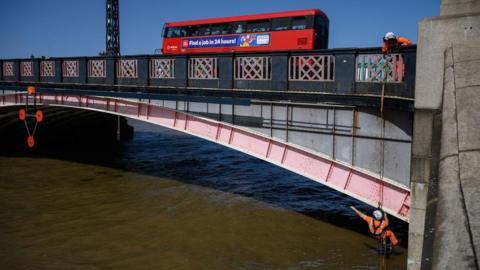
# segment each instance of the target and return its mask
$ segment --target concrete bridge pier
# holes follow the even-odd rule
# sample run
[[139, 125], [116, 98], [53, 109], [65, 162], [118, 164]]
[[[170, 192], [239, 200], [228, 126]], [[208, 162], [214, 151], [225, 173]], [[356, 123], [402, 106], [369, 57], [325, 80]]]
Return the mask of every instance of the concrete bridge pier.
[[480, 237], [480, 201], [477, 196], [480, 190], [480, 123], [480, 0], [443, 0], [439, 17], [428, 18], [420, 22], [418, 41], [413, 142], [412, 146], [411, 181], [412, 198], [410, 211], [408, 269], [479, 269]]

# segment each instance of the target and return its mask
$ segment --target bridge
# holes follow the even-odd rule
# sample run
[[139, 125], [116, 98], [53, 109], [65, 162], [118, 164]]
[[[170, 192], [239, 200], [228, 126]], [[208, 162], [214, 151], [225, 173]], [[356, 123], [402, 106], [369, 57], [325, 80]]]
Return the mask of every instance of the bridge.
[[[443, 0], [440, 17], [426, 19], [420, 23], [418, 46], [405, 47], [393, 54], [382, 55], [379, 48], [360, 48], [260, 53], [233, 53], [186, 55], [150, 55], [12, 59], [0, 59], [0, 106], [17, 106], [34, 103], [44, 106], [64, 106], [109, 113], [145, 121], [193, 135], [243, 152], [292, 171], [374, 206], [381, 202], [388, 213], [409, 223], [408, 269], [432, 268], [439, 269], [478, 269], [478, 200], [474, 199], [478, 188], [479, 150], [478, 121], [480, 114], [478, 89], [479, 59], [480, 0]], [[36, 86], [37, 94], [27, 95], [27, 86]]]
[[[99, 111], [142, 120], [197, 136], [235, 149], [295, 172], [374, 206], [380, 202], [388, 213], [408, 222], [410, 193], [409, 180], [415, 64], [415, 46], [390, 55], [382, 55], [379, 48], [325, 50], [302, 52], [211, 54], [170, 56], [162, 55], [150, 55], [111, 57], [84, 57], [37, 59], [16, 59], [2, 60], [1, 85], [4, 92], [0, 106], [16, 106], [27, 103], [54, 106], [66, 106]], [[32, 96], [25, 93], [27, 86], [35, 86], [38, 94]]]

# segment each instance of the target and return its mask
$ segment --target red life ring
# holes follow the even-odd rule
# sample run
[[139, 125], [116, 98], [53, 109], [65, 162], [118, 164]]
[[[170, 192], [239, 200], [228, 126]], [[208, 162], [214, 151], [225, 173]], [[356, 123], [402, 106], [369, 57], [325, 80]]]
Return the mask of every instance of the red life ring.
[[39, 109], [36, 113], [36, 121], [40, 123], [41, 122], [43, 121], [43, 112], [40, 110]]
[[35, 144], [34, 138], [33, 136], [29, 136], [27, 139], [27, 143], [30, 148], [33, 148]]
[[19, 110], [19, 119], [22, 121], [24, 121], [26, 117], [26, 115], [25, 108], [24, 110], [23, 108]]

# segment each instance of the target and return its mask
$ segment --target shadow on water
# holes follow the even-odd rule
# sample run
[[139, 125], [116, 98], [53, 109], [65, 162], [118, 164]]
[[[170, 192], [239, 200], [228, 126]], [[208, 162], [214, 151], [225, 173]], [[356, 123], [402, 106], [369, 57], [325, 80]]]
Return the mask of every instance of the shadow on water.
[[[103, 166], [147, 175], [167, 178], [190, 184], [206, 187], [251, 198], [282, 208], [295, 211], [320, 220], [364, 234], [368, 234], [368, 227], [348, 207], [353, 204], [362, 211], [369, 212], [372, 208], [357, 200], [301, 176], [247, 155], [201, 139], [151, 125], [132, 121], [136, 131], [132, 138], [116, 142], [116, 116], [93, 112], [62, 108], [45, 108], [45, 121], [39, 125], [36, 136], [37, 145], [33, 150], [26, 147], [26, 128], [18, 119], [16, 109], [0, 109], [0, 155], [7, 157], [37, 157], [64, 160]], [[406, 247], [408, 225], [391, 216], [391, 226], [401, 240], [401, 245]], [[123, 121], [124, 134], [130, 132]], [[93, 178], [84, 178], [83, 182], [93, 181]]]

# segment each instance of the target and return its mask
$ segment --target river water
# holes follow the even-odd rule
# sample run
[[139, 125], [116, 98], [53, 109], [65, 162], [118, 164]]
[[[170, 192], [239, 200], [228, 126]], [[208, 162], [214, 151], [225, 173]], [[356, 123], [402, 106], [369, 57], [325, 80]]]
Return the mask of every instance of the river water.
[[[133, 138], [117, 144], [107, 145], [84, 143], [79, 147], [70, 142], [52, 148], [51, 153], [9, 149], [0, 154], [0, 269], [405, 269], [407, 249], [398, 246], [394, 254], [386, 260], [375, 252], [376, 242], [369, 237], [367, 225], [347, 207], [352, 204], [368, 212], [371, 208], [321, 185], [270, 164], [212, 143], [173, 131], [131, 121], [136, 130]], [[406, 225], [393, 218], [393, 227], [402, 241], [406, 242]]]

